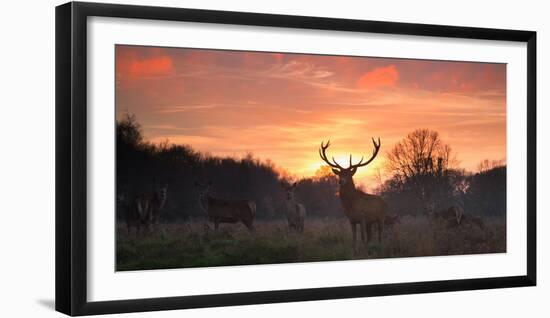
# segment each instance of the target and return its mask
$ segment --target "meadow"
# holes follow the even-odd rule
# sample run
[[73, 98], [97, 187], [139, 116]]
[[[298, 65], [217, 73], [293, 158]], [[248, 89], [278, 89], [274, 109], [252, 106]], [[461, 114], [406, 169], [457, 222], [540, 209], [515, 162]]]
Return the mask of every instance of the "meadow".
[[459, 226], [449, 227], [443, 223], [433, 221], [424, 216], [414, 217], [405, 216], [393, 227], [385, 229], [381, 245], [374, 239], [366, 247], [358, 241], [356, 250], [352, 248], [351, 232], [348, 220], [341, 218], [316, 218], [306, 219], [304, 233], [290, 232], [285, 220], [256, 220], [255, 230], [252, 234], [241, 224], [222, 224], [217, 231], [203, 219], [197, 219], [182, 223], [158, 224], [150, 232], [137, 235], [133, 227], [130, 234], [122, 223], [117, 226], [116, 259], [116, 271], [243, 265], [364, 259], [493, 253], [506, 253], [506, 222], [504, 217], [486, 217], [482, 228], [475, 224], [465, 222]]

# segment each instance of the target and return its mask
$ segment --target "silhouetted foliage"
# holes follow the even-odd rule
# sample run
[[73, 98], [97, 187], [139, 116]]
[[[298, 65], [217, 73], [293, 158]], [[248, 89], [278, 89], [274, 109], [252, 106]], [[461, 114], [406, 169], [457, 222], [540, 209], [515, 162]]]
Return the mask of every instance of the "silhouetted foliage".
[[444, 174], [444, 182], [440, 182], [432, 201], [424, 201], [417, 195], [418, 191], [414, 189], [416, 183], [408, 182], [396, 176], [385, 181], [378, 191], [388, 201], [391, 212], [398, 214], [417, 215], [436, 212], [454, 205], [461, 206], [469, 214], [488, 216], [506, 216], [506, 165], [491, 168], [474, 174], [468, 173], [463, 170], [451, 169]]
[[469, 186], [466, 192], [465, 201], [466, 207], [475, 214], [490, 216], [506, 216], [506, 166], [504, 165], [497, 166], [484, 170], [468, 177]]
[[[134, 115], [127, 114], [116, 123], [116, 177], [117, 193], [125, 193], [131, 197], [138, 194], [153, 191], [156, 183], [168, 183], [168, 199], [160, 217], [162, 221], [171, 223], [206, 217], [205, 213], [200, 207], [194, 182], [213, 181], [212, 192], [218, 198], [252, 200], [257, 204], [257, 219], [284, 219], [284, 200], [280, 182], [297, 181], [296, 201], [305, 205], [308, 217], [344, 217], [338, 194], [338, 178], [324, 165], [314, 177], [295, 180], [286, 172], [277, 168], [270, 160], [262, 161], [250, 153], [242, 158], [212, 156], [194, 150], [191, 146], [171, 144], [167, 141], [157, 144], [146, 142], [143, 136], [141, 127]], [[437, 133], [429, 130], [416, 130], [410, 134], [388, 154], [390, 176], [377, 191], [387, 202], [391, 213], [415, 215], [457, 204], [474, 214], [500, 216], [506, 214], [506, 167], [496, 162], [482, 161], [479, 173], [471, 174], [456, 168], [450, 146], [444, 144]]]
[[[216, 197], [231, 199], [246, 199], [256, 201], [258, 219], [274, 218], [284, 218], [284, 201], [280, 181], [290, 178], [277, 169], [272, 162], [259, 160], [250, 153], [243, 158], [221, 157], [212, 156], [193, 150], [190, 146], [170, 144], [167, 142], [155, 144], [145, 142], [139, 124], [134, 115], [127, 115], [117, 122], [117, 157], [116, 161], [117, 193], [126, 193], [131, 197], [137, 194], [152, 191], [156, 182], [168, 184], [168, 199], [160, 217], [167, 222], [184, 221], [193, 218], [207, 216], [199, 206], [198, 193], [193, 182], [213, 181], [213, 193]], [[306, 205], [308, 216], [324, 216], [341, 217], [337, 195], [337, 180], [331, 176], [325, 176], [299, 180], [296, 192], [298, 201]]]

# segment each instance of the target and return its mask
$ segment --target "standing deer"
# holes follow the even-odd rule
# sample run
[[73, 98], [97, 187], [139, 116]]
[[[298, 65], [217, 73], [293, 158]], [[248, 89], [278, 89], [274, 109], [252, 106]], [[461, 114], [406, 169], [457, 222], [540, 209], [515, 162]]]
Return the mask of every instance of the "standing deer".
[[256, 212], [256, 203], [250, 200], [230, 200], [217, 198], [213, 197], [210, 191], [212, 185], [211, 181], [204, 185], [203, 185], [195, 181], [195, 185], [199, 190], [199, 203], [202, 208], [207, 214], [209, 221], [213, 222], [216, 230], [218, 229], [220, 223], [233, 223], [242, 222], [250, 231], [254, 231], [253, 223]]
[[306, 210], [304, 205], [296, 202], [294, 194], [294, 191], [297, 185], [296, 182], [291, 185], [285, 182], [281, 182], [281, 186], [285, 194], [285, 215], [288, 223], [289, 229], [302, 233], [304, 229], [304, 222], [306, 215]]
[[141, 220], [147, 231], [148, 229], [158, 223], [160, 211], [164, 206], [166, 202], [167, 196], [167, 184], [161, 186], [155, 185], [155, 191], [141, 195], [136, 198], [136, 206]]
[[349, 220], [351, 226], [353, 239], [353, 247], [356, 248], [356, 224], [360, 225], [362, 243], [366, 244], [372, 239], [372, 225], [376, 223], [378, 230], [378, 241], [381, 242], [386, 210], [387, 206], [383, 199], [379, 196], [366, 193], [356, 188], [354, 184], [353, 177], [358, 168], [365, 166], [374, 160], [378, 153], [380, 148], [380, 138], [377, 143], [373, 138], [374, 149], [371, 158], [364, 162], [362, 157], [358, 164], [353, 164], [351, 154], [349, 161], [349, 168], [342, 168], [332, 156], [332, 162], [328, 160], [326, 153], [326, 149], [331, 145], [329, 140], [326, 145], [322, 142], [319, 150], [319, 154], [322, 160], [330, 166], [339, 179], [339, 195], [345, 214]]
[[126, 193], [120, 194], [117, 198], [118, 203], [123, 212], [123, 216], [126, 222], [127, 229], [129, 234], [132, 226], [136, 227], [136, 233], [139, 234], [141, 227], [144, 227], [147, 232], [158, 222], [158, 218], [161, 210], [165, 205], [167, 198], [167, 189], [169, 187], [165, 184], [159, 187], [155, 182], [155, 188], [153, 192], [143, 193], [131, 198]]

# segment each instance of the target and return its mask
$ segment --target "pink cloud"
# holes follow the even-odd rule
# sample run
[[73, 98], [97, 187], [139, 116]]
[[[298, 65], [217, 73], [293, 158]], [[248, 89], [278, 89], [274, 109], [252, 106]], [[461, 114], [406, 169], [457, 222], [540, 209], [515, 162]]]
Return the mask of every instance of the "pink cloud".
[[364, 74], [357, 81], [357, 87], [362, 88], [369, 88], [389, 87], [394, 86], [399, 79], [399, 73], [394, 65], [388, 65], [390, 66], [376, 68], [373, 70]]
[[129, 75], [137, 77], [142, 76], [148, 76], [161, 75], [170, 73], [173, 69], [173, 63], [171, 58], [167, 56], [159, 56], [161, 57], [148, 58], [150, 59], [132, 61], [129, 66]]
[[156, 76], [169, 74], [174, 71], [174, 64], [171, 56], [164, 54], [162, 50], [158, 49], [151, 51], [152, 55], [146, 56], [140, 55], [138, 50], [131, 48], [117, 48], [117, 55], [116, 71], [118, 80], [134, 80], [141, 77]]

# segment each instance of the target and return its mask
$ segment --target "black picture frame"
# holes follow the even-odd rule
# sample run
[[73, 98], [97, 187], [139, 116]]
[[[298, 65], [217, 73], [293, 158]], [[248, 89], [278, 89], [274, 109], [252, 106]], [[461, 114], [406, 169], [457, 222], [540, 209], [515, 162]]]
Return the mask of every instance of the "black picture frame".
[[[536, 286], [536, 32], [498, 29], [354, 20], [314, 17], [204, 10], [176, 8], [72, 2], [56, 7], [56, 272], [56, 310], [69, 315], [84, 315], [193, 308], [316, 300], [391, 295], [529, 286]], [[87, 220], [86, 216], [87, 198], [87, 47], [87, 18], [92, 16], [243, 25], [376, 33], [387, 34], [510, 41], [526, 43], [527, 47], [527, 190], [527, 273], [523, 276], [450, 280], [341, 287], [303, 289], [157, 298], [88, 302], [87, 297]]]

